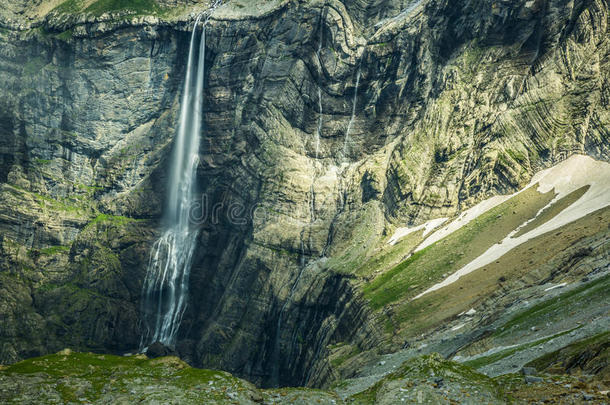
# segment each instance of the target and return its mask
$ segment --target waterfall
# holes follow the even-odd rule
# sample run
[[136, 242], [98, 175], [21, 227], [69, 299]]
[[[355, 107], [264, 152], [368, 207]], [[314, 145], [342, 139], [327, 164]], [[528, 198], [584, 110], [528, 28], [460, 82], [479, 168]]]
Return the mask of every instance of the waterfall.
[[[314, 183], [312, 182], [310, 186], [309, 196], [309, 200], [310, 222], [314, 223], [316, 219], [315, 214], [315, 196]], [[315, 177], [314, 180], [315, 182]]]
[[322, 94], [321, 89], [322, 88], [318, 87], [318, 110], [319, 116], [317, 129], [316, 136], [316, 152], [315, 156], [317, 159], [319, 155], [320, 139], [321, 132], [322, 126]]
[[[318, 116], [319, 114], [316, 136], [316, 143], [315, 147], [316, 149], [315, 156], [317, 160], [319, 153], [320, 143], [320, 139], [322, 128], [322, 115], [323, 111], [322, 104], [322, 92], [320, 83], [318, 83], [317, 93], [318, 97]], [[323, 64], [321, 58], [321, 54], [323, 39], [323, 25], [321, 20], [320, 29], [320, 34], [318, 47], [316, 53], [317, 58], [320, 65], [321, 73], [323, 70]], [[321, 18], [322, 21], [322, 15]]]
[[[190, 210], [195, 197], [196, 183], [196, 170], [199, 162], [198, 158], [202, 125], [202, 115], [205, 63], [205, 28], [211, 13], [222, 1], [217, 0], [206, 14], [201, 14], [197, 18], [191, 35], [184, 87], [181, 102], [179, 121], [170, 163], [166, 213], [164, 215], [165, 230], [159, 239], [154, 243], [151, 251], [142, 293], [141, 307], [144, 330], [140, 345], [143, 351], [150, 343], [159, 342], [171, 347], [175, 346], [177, 334], [187, 302], [190, 270], [199, 230], [190, 221]], [[199, 23], [203, 23], [201, 33], [197, 32]]]
[[344, 160], [347, 157], [349, 141], [349, 135], [355, 116], [356, 111], [358, 90], [361, 73], [361, 62], [360, 62], [357, 70], [354, 91], [353, 99], [351, 116], [347, 126], [344, 140], [343, 155]]

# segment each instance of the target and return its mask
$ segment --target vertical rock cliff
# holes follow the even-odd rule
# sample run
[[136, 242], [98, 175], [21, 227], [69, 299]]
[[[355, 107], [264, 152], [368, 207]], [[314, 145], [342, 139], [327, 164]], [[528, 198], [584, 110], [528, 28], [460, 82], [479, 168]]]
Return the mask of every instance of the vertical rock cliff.
[[[399, 224], [419, 225], [429, 219], [454, 216], [487, 197], [514, 192], [526, 185], [534, 173], [579, 152], [607, 162], [610, 156], [608, 2], [599, 0], [464, 1], [257, 1], [233, 0], [215, 11], [208, 25], [202, 142], [197, 172], [202, 214], [190, 281], [190, 296], [175, 348], [190, 364], [223, 369], [262, 385], [323, 385], [333, 376], [327, 356], [331, 345], [348, 341], [358, 353], [390, 341], [386, 317], [361, 294], [371, 277], [354, 271], [380, 248]], [[139, 301], [151, 244], [158, 237], [167, 182], [167, 164], [175, 131], [192, 21], [207, 5], [195, 2], [153, 2], [139, 10], [105, 10], [97, 3], [23, 1], [4, 5], [0, 26], [0, 201], [0, 363], [71, 347], [82, 350], [127, 351], [137, 348], [140, 336]]]

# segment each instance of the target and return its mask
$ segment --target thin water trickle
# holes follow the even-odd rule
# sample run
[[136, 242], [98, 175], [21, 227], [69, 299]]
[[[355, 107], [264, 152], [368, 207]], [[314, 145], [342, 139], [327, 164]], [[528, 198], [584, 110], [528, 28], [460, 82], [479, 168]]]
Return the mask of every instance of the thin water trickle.
[[309, 198], [310, 202], [309, 206], [310, 210], [310, 222], [314, 223], [316, 219], [315, 214], [315, 194], [313, 181], [310, 187], [310, 193]]
[[322, 94], [321, 89], [322, 88], [318, 87], [318, 110], [319, 116], [317, 129], [316, 136], [316, 153], [315, 155], [316, 159], [319, 157], [320, 141], [321, 132], [322, 128]]
[[[184, 88], [181, 103], [178, 129], [174, 141], [170, 167], [166, 210], [164, 221], [166, 228], [161, 237], [153, 244], [143, 287], [141, 306], [144, 330], [141, 340], [141, 349], [144, 350], [150, 343], [159, 342], [171, 347], [175, 345], [178, 331], [187, 303], [190, 272], [198, 234], [198, 230], [190, 221], [190, 209], [195, 196], [196, 186], [196, 170], [199, 163], [199, 150], [202, 127], [202, 116], [204, 85], [206, 25], [213, 10], [220, 5], [221, 1], [217, 0], [208, 12], [197, 17], [191, 36]], [[201, 22], [203, 27], [198, 35], [198, 28]]]
[[[322, 101], [322, 91], [319, 82], [318, 84], [317, 92], [318, 98], [318, 124], [316, 134], [315, 154], [316, 160], [319, 156], [320, 142], [321, 133], [322, 129], [322, 116], [323, 112]], [[320, 34], [318, 46], [316, 53], [317, 58], [321, 68], [321, 71], [323, 71], [323, 64], [321, 58], [321, 53], [323, 41], [323, 26], [321, 21], [320, 28]]]
[[359, 63], [356, 75], [352, 107], [351, 116], [347, 126], [344, 141], [343, 154], [343, 158], [346, 160], [348, 152], [348, 147], [350, 140], [349, 135], [355, 118], [357, 102], [358, 89], [360, 80], [361, 72], [361, 63]]

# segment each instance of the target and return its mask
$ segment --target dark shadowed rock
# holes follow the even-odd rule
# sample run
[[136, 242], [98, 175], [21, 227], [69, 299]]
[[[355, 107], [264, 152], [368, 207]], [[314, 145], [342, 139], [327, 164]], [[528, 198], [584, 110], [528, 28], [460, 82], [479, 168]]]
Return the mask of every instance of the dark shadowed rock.
[[162, 357], [169, 356], [177, 356], [177, 354], [174, 350], [158, 341], [149, 346], [146, 351], [147, 357], [152, 358]]
[[543, 378], [535, 376], [527, 375], [526, 375], [524, 379], [526, 383], [531, 384], [542, 382], [544, 381]]
[[521, 369], [521, 373], [524, 375], [535, 375], [537, 374], [537, 370], [535, 368], [531, 367], [524, 367]]

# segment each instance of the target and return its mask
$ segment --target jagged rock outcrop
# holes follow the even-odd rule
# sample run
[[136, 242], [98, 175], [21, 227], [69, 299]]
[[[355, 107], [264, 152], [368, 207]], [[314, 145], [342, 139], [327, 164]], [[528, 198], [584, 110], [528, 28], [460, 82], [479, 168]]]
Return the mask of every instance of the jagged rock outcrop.
[[[365, 350], [383, 340], [383, 327], [370, 320], [368, 305], [359, 296], [359, 280], [349, 271], [399, 223], [416, 224], [433, 217], [453, 215], [485, 197], [520, 189], [537, 170], [579, 151], [605, 161], [610, 158], [608, 1], [522, 0], [514, 2], [425, 0], [420, 2], [294, 1], [255, 3], [234, 0], [216, 11], [208, 29], [204, 134], [198, 178], [205, 210], [191, 280], [191, 296], [181, 329], [177, 351], [192, 364], [224, 369], [263, 385], [323, 384], [330, 373], [325, 357], [327, 345], [346, 340]], [[71, 346], [81, 349], [130, 350], [138, 346], [138, 302], [149, 251], [161, 217], [167, 159], [173, 134], [187, 50], [190, 13], [203, 7], [199, 4], [174, 15], [89, 14], [74, 10], [51, 10], [35, 15], [8, 6], [0, 25], [0, 87], [5, 95], [0, 103], [0, 228], [2, 236], [0, 313], [5, 326], [0, 332], [0, 363]]]

